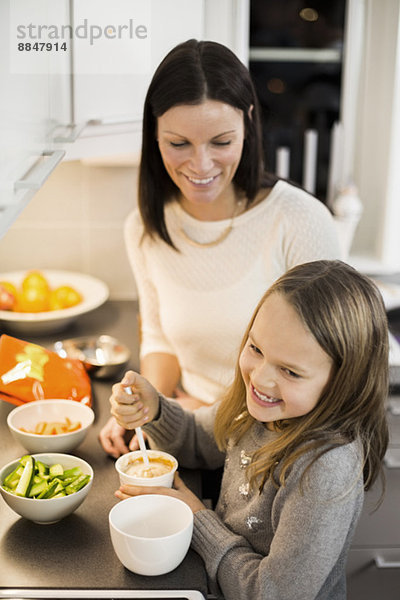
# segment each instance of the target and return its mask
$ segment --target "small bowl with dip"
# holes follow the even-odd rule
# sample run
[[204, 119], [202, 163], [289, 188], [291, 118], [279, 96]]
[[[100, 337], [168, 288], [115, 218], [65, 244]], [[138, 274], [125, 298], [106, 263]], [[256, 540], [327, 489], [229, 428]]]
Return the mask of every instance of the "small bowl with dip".
[[147, 454], [149, 459], [149, 466], [146, 466], [141, 450], [136, 450], [123, 455], [116, 460], [115, 467], [119, 476], [121, 484], [137, 485], [142, 486], [157, 486], [172, 487], [174, 475], [178, 467], [178, 463], [175, 457], [165, 452], [157, 450], [147, 450]]

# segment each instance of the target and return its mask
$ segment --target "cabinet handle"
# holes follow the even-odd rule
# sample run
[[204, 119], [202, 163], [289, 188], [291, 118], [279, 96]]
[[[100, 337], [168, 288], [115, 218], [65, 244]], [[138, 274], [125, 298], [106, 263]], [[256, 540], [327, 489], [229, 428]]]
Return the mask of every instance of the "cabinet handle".
[[67, 125], [63, 128], [70, 131], [70, 135], [56, 135], [52, 140], [56, 143], [72, 143], [76, 141], [82, 131], [86, 127], [86, 123], [76, 125]]
[[378, 569], [399, 569], [400, 567], [400, 561], [398, 560], [387, 560], [382, 556], [376, 556], [375, 559], [375, 564]]
[[387, 468], [392, 469], [399, 469], [400, 467], [400, 456], [399, 449], [395, 448], [389, 448], [386, 452], [385, 456], [384, 457], [384, 464]]
[[119, 117], [114, 118], [91, 119], [86, 124], [90, 126], [109, 125], [115, 125], [132, 124], [141, 125], [142, 121], [140, 118], [134, 119]]
[[400, 561], [393, 561], [387, 560], [383, 557], [379, 555], [375, 557], [375, 563], [376, 567], [380, 569], [395, 568], [400, 568]]
[[388, 405], [388, 409], [391, 414], [395, 416], [399, 416], [400, 414], [400, 398], [397, 394], [396, 396], [391, 398], [389, 401]]
[[38, 160], [39, 165], [30, 169], [24, 179], [21, 179], [15, 182], [14, 187], [15, 190], [27, 189], [36, 191], [40, 189], [52, 172], [63, 158], [65, 154], [65, 150], [57, 150], [53, 151], [44, 151], [41, 156], [41, 158], [48, 157], [47, 160], [42, 161]]

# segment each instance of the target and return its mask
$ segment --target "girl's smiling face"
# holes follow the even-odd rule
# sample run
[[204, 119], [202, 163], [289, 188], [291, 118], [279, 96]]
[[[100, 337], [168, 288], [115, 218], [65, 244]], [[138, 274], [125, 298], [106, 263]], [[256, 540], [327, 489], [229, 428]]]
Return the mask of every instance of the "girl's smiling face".
[[259, 310], [251, 328], [248, 338], [239, 359], [240, 370], [246, 387], [246, 400], [249, 413], [257, 420], [265, 423], [302, 416], [310, 412], [317, 404], [325, 388], [330, 380], [333, 369], [333, 362], [303, 323], [296, 312], [283, 295], [273, 291], [265, 300]]
[[198, 218], [204, 220], [222, 219], [230, 217], [235, 203], [235, 193], [232, 181], [241, 159], [244, 139], [244, 121], [242, 111], [220, 101], [207, 100], [198, 105], [179, 105], [171, 108], [157, 119], [157, 133], [160, 152], [166, 170], [181, 193], [181, 202], [186, 211]]

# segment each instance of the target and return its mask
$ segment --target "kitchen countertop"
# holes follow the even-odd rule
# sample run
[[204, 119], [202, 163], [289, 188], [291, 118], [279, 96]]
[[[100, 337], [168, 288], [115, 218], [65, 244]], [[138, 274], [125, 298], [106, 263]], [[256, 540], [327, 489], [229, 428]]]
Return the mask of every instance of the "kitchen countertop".
[[[99, 431], [109, 417], [109, 397], [112, 384], [120, 379], [118, 374], [114, 380], [93, 380], [93, 407], [96, 416], [94, 424], [85, 440], [73, 453], [88, 461], [94, 469], [94, 477], [92, 489], [84, 502], [73, 514], [53, 525], [39, 525], [18, 516], [0, 498], [0, 598], [88, 597], [99, 598], [129, 597], [134, 598], [200, 598], [207, 596], [206, 575], [202, 559], [191, 549], [181, 565], [171, 573], [155, 577], [148, 577], [137, 575], [124, 568], [116, 556], [112, 547], [108, 526], [108, 512], [118, 501], [113, 495], [120, 482], [114, 467], [114, 460], [105, 454], [98, 440]], [[137, 303], [130, 301], [108, 301], [103, 306], [81, 317], [64, 331], [54, 335], [30, 337], [27, 341], [37, 343], [50, 349], [56, 340], [87, 335], [109, 334], [116, 337], [131, 349], [132, 355], [128, 368], [138, 368]], [[7, 414], [15, 407], [11, 404], [0, 400], [0, 447], [1, 465], [24, 455], [25, 451], [10, 435], [6, 422]], [[189, 486], [196, 492], [200, 491], [198, 474], [188, 471], [181, 473]], [[181, 592], [169, 592], [161, 590], [198, 590], [191, 595]], [[159, 590], [153, 594], [150, 590]]]

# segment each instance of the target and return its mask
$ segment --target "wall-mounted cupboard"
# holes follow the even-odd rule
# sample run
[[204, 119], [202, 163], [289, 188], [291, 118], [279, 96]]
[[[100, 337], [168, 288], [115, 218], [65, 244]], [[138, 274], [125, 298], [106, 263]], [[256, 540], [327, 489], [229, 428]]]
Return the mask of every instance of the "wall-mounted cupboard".
[[192, 38], [217, 40], [230, 47], [246, 62], [248, 45], [248, 0], [117, 0], [110, 2], [67, 0], [3, 0], [0, 4], [0, 128], [0, 236], [4, 233], [61, 160], [127, 154], [138, 157], [141, 144], [141, 118], [145, 93], [155, 68], [166, 53], [178, 43]]

